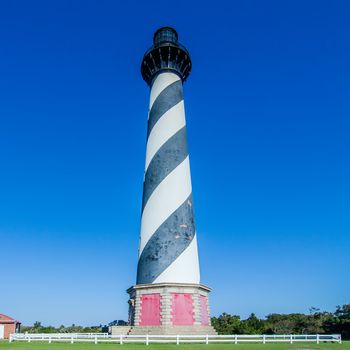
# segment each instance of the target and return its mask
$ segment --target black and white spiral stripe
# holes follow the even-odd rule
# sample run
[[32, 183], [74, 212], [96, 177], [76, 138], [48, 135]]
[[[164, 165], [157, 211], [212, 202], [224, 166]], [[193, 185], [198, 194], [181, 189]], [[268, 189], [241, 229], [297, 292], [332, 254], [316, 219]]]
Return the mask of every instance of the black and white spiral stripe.
[[165, 72], [158, 75], [151, 88], [147, 140], [145, 172], [142, 209], [141, 232], [137, 278], [137, 284], [169, 282], [188, 283], [199, 283], [199, 269], [196, 236], [193, 211], [190, 169], [187, 145], [185, 116], [182, 83], [181, 79], [175, 73]]

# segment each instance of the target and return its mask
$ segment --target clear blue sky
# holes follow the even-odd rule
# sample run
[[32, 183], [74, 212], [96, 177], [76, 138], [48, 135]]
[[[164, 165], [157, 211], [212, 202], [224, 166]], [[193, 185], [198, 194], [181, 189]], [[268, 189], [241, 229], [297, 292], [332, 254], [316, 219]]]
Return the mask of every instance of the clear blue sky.
[[274, 312], [307, 312], [310, 306], [332, 311], [337, 304], [350, 302], [350, 166], [349, 162], [350, 140], [350, 5], [348, 1], [214, 1], [209, 3], [184, 1], [169, 2], [133, 1], [7, 1], [0, 4], [0, 267], [0, 312], [12, 315], [26, 324], [39, 320], [46, 324], [96, 324], [127, 318], [127, 289], [135, 282], [139, 232], [149, 87], [142, 80], [139, 69], [143, 53], [151, 44], [154, 30], [163, 25], [173, 25], [192, 55], [193, 72], [184, 86], [202, 281], [214, 289], [211, 295], [212, 315], [218, 315], [223, 311], [246, 317], [251, 311], [261, 316]]

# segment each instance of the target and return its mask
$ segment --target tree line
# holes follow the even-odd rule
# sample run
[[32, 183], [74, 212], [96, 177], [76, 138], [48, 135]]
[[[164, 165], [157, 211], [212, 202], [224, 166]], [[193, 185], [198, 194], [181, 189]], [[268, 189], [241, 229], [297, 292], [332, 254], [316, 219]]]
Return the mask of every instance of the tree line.
[[212, 324], [219, 334], [323, 334], [341, 334], [343, 339], [350, 339], [350, 304], [346, 304], [342, 306], [338, 306], [334, 312], [322, 312], [318, 309], [312, 307], [309, 314], [296, 313], [288, 314], [270, 314], [263, 319], [259, 319], [253, 312], [247, 319], [241, 319], [240, 316], [224, 313], [218, 317], [211, 317]]
[[[321, 312], [319, 309], [311, 308], [309, 314], [296, 313], [288, 314], [270, 314], [263, 319], [259, 319], [253, 312], [247, 319], [241, 319], [240, 316], [224, 313], [218, 317], [212, 317], [211, 320], [213, 326], [219, 334], [341, 334], [343, 339], [350, 339], [350, 304], [346, 304], [342, 306], [338, 306], [334, 312]], [[85, 327], [75, 325], [69, 326], [60, 325], [60, 327], [48, 326], [44, 326], [39, 322], [35, 322], [33, 326], [21, 326], [21, 332], [36, 333], [91, 333], [108, 332], [108, 326], [104, 325]], [[124, 325], [126, 322], [120, 320], [109, 323], [109, 325]]]
[[97, 326], [90, 326], [86, 327], [80, 326], [73, 324], [70, 326], [66, 326], [62, 325], [58, 327], [50, 326], [43, 326], [40, 321], [36, 321], [32, 326], [21, 326], [21, 332], [24, 333], [80, 333], [95, 333], [108, 332], [108, 326], [99, 325]]

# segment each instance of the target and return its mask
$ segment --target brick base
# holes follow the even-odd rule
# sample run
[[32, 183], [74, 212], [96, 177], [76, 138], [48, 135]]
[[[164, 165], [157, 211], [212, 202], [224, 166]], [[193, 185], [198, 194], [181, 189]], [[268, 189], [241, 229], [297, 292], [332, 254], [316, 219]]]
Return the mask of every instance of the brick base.
[[129, 322], [132, 327], [130, 334], [216, 334], [210, 323], [210, 315], [208, 295], [211, 289], [203, 285], [197, 284], [160, 283], [156, 284], [135, 285], [127, 290], [130, 296], [129, 303]]

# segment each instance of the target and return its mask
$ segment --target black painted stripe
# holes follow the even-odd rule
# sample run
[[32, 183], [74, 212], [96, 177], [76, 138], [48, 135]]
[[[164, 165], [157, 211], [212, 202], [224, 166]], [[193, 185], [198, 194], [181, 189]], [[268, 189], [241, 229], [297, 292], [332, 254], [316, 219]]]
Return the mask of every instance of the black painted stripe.
[[183, 96], [182, 81], [178, 80], [165, 88], [158, 96], [155, 100], [151, 108], [149, 115], [147, 138], [147, 140], [150, 133], [154, 126], [161, 117], [162, 115], [181, 101], [183, 100]]
[[146, 171], [143, 190], [142, 212], [151, 195], [156, 188], [164, 179], [168, 175], [181, 163], [182, 163], [188, 154], [186, 131], [186, 127], [183, 127], [163, 144], [153, 157]]
[[154, 233], [149, 240], [144, 248], [138, 261], [137, 280], [137, 284], [142, 284], [151, 283], [169, 266], [180, 256], [193, 240], [195, 236], [195, 229], [192, 199], [192, 193], [180, 207], [171, 214]]

